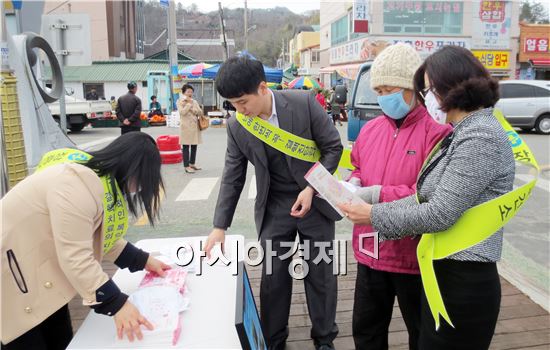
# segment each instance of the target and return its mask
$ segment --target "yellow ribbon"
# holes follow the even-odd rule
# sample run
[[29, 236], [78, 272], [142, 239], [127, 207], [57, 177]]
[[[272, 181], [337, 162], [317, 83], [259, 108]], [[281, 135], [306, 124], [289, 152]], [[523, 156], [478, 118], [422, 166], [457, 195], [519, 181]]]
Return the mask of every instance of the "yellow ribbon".
[[[436, 233], [424, 234], [421, 239], [417, 248], [417, 255], [424, 289], [430, 309], [436, 325], [437, 330], [440, 326], [439, 314], [453, 327], [450, 317], [447, 312], [444, 303], [438, 284], [433, 265], [433, 260], [443, 259], [475, 245], [485, 240], [506, 224], [518, 211], [530, 196], [532, 190], [536, 183], [539, 171], [539, 167], [530, 149], [506, 120], [500, 110], [495, 109], [494, 114], [508, 135], [513, 150], [515, 161], [533, 168], [537, 171], [534, 179], [528, 183], [510, 192], [467, 210], [462, 216], [452, 227], [445, 231]], [[423, 169], [439, 149], [440, 143], [434, 149], [424, 164]]]
[[[104, 239], [103, 250], [104, 254], [108, 252], [114, 245], [117, 241], [125, 235], [128, 228], [128, 213], [124, 197], [118, 185], [115, 180], [115, 186], [117, 197], [116, 204], [114, 201], [114, 197], [111, 186], [111, 176], [100, 177], [104, 190], [103, 205], [104, 210], [103, 221], [103, 235]], [[72, 162], [80, 163], [92, 159], [90, 155], [82, 151], [75, 149], [64, 148], [48, 152], [43, 157], [37, 167], [37, 172], [49, 166], [63, 163]]]
[[[258, 117], [248, 117], [238, 112], [236, 116], [238, 122], [248, 131], [254, 136], [266, 144], [283, 153], [294, 158], [304, 161], [315, 163], [321, 158], [321, 154], [316, 144], [313, 140], [306, 139], [279, 128]], [[352, 152], [348, 149], [344, 149], [338, 166], [351, 170], [355, 169], [351, 164], [350, 153]]]

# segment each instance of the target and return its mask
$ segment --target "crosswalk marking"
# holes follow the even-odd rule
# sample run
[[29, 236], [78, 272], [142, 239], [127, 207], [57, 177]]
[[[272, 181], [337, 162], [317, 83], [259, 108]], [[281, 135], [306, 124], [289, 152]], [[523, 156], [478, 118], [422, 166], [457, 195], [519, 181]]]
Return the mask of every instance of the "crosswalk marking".
[[193, 178], [187, 185], [176, 199], [176, 201], [186, 201], [207, 200], [218, 181], [219, 177], [212, 177], [210, 178]]
[[[546, 191], [550, 192], [550, 181], [548, 180], [543, 179], [539, 177], [537, 181], [536, 186]], [[516, 178], [517, 178], [522, 181], [527, 183], [533, 180], [533, 176], [532, 175], [522, 174], [516, 174]]]
[[248, 195], [248, 199], [255, 199], [256, 195], [257, 195], [256, 180], [256, 175], [253, 175], [250, 182], [249, 187]]

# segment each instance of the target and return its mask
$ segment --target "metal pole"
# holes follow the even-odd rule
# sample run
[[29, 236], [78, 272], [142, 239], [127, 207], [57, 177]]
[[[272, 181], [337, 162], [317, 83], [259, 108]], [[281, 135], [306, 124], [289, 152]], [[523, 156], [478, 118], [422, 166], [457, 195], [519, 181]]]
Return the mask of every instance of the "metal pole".
[[176, 108], [177, 93], [174, 92], [175, 86], [175, 80], [178, 74], [177, 47], [176, 19], [176, 8], [174, 0], [170, 0], [169, 4], [168, 13], [168, 27], [169, 43], [168, 48], [169, 54], [170, 76], [170, 86], [172, 110], [175, 110]]
[[219, 8], [220, 23], [222, 40], [223, 52], [223, 61], [227, 60], [228, 56], [227, 43], [225, 33], [225, 29], [223, 15], [223, 11], [222, 7], [221, 2], [218, 2]]
[[[0, 154], [1, 158], [0, 171], [0, 199], [9, 191], [9, 174], [5, 141], [3, 122], [3, 117], [1, 105], [1, 99], [0, 102]], [[9, 65], [7, 59], [7, 48], [8, 50], [7, 41], [7, 37], [5, 24], [4, 1], [0, 1], [0, 50], [3, 52], [0, 52], [0, 69], [3, 73], [9, 71]], [[4, 83], [2, 75], [0, 75], [0, 85]]]
[[286, 39], [282, 38], [282, 56], [281, 67], [284, 71], [285, 65], [285, 40]]
[[245, 47], [245, 51], [248, 51], [248, 17], [247, 4], [247, 0], [245, 0], [244, 3], [244, 31]]
[[[62, 78], [64, 69], [66, 50], [64, 36], [65, 38], [64, 32], [67, 28], [67, 26], [62, 20], [58, 20], [57, 25], [53, 25], [53, 28], [57, 30], [57, 48], [56, 55], [59, 62]], [[62, 92], [59, 99], [60, 113], [60, 128], [65, 135], [67, 132], [66, 108], [65, 101], [65, 92], [64, 79], [61, 79], [62, 88], [61, 90]]]

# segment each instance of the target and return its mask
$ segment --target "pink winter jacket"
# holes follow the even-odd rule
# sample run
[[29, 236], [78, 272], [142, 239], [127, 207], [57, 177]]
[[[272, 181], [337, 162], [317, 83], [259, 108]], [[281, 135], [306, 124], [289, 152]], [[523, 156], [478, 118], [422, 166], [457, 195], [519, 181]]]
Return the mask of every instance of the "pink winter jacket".
[[[356, 167], [350, 176], [360, 178], [362, 187], [376, 185], [382, 185], [379, 202], [391, 202], [408, 196], [416, 192], [416, 180], [424, 161], [434, 146], [453, 129], [448, 125], [440, 125], [431, 118], [424, 106], [419, 105], [409, 113], [400, 128], [396, 127], [395, 121], [386, 116], [380, 116], [366, 124], [361, 130], [351, 152], [351, 162]], [[379, 258], [375, 259], [359, 251], [359, 234], [375, 231], [370, 226], [354, 225], [353, 232], [353, 248], [355, 256], [358, 262], [377, 270], [399, 273], [419, 274], [419, 270], [416, 255], [416, 249], [419, 237], [408, 237], [398, 240], [381, 242], [379, 246]], [[362, 247], [369, 252], [373, 251], [374, 238], [364, 238]]]

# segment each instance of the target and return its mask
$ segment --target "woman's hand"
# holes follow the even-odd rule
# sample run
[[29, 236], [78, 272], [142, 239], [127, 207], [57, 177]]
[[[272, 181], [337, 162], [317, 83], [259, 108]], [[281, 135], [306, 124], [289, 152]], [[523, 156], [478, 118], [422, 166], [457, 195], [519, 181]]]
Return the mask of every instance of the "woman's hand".
[[347, 218], [355, 224], [360, 225], [372, 225], [371, 218], [372, 205], [366, 203], [364, 204], [355, 204], [355, 205], [340, 203], [338, 207], [344, 214]]
[[141, 329], [141, 325], [144, 325], [147, 329], [152, 330], [154, 329], [153, 325], [146, 319], [142, 316], [137, 308], [133, 304], [127, 301], [118, 312], [114, 315], [114, 319], [117, 332], [118, 339], [122, 339], [124, 333], [125, 333], [129, 341], [133, 342], [136, 336], [138, 340], [143, 340], [143, 335]]
[[164, 271], [172, 268], [168, 265], [150, 255], [149, 256], [145, 266], [145, 270], [151, 272], [153, 272], [157, 274], [162, 277], [165, 277], [166, 273]]

